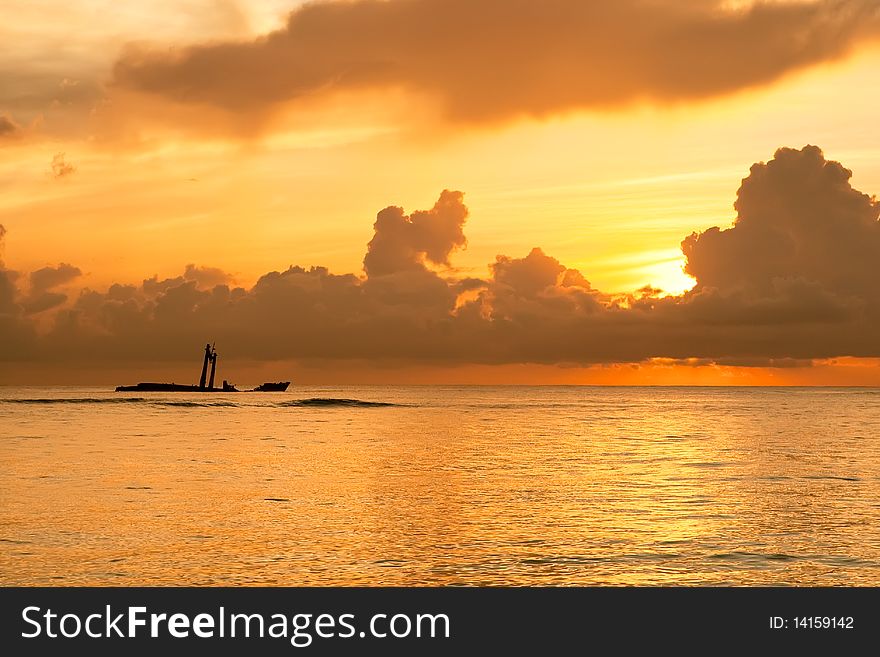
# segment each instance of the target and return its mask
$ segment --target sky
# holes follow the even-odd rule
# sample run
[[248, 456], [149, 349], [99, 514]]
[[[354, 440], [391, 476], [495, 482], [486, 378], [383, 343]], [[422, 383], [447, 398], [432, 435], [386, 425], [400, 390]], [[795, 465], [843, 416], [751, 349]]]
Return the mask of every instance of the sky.
[[286, 378], [307, 382], [880, 385], [880, 293], [875, 289], [880, 248], [880, 141], [875, 126], [880, 94], [880, 2], [873, 0], [761, 2], [629, 0], [613, 3], [566, 0], [376, 0], [304, 3], [278, 0], [97, 1], [0, 0], [9, 18], [0, 27], [0, 274], [0, 383], [105, 383], [124, 378], [186, 377], [198, 369], [204, 341], [217, 341], [221, 370], [239, 379]]

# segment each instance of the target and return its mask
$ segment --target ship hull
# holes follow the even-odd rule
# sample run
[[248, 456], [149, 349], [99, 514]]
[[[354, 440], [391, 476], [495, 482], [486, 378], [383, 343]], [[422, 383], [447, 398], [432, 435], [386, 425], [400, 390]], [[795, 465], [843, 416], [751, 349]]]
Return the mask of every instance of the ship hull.
[[135, 385], [121, 386], [116, 387], [116, 392], [209, 392], [220, 391], [220, 389], [208, 388], [201, 388], [196, 385], [186, 385], [170, 383], [151, 383], [139, 383]]
[[267, 382], [253, 389], [252, 391], [257, 392], [282, 392], [286, 391], [290, 384], [290, 382], [283, 382], [269, 383]]
[[[193, 393], [216, 392], [230, 393], [235, 392], [285, 392], [291, 382], [267, 382], [249, 390], [241, 391], [224, 379], [220, 388], [214, 387], [217, 360], [218, 356], [213, 344], [207, 343], [204, 350], [204, 358], [200, 377], [198, 385], [191, 385], [171, 383], [141, 382], [134, 385], [122, 385], [115, 388], [116, 392], [188, 392]], [[210, 363], [210, 378], [208, 378], [208, 367]]]
[[[187, 385], [171, 383], [161, 383], [143, 382], [135, 385], [115, 387], [117, 392], [191, 392], [195, 393], [216, 392], [243, 392], [238, 390], [233, 386], [228, 386], [223, 388], [209, 387], [203, 388], [197, 385]], [[286, 391], [291, 382], [278, 382], [276, 383], [265, 383], [251, 390], [243, 391], [246, 392], [282, 392]]]

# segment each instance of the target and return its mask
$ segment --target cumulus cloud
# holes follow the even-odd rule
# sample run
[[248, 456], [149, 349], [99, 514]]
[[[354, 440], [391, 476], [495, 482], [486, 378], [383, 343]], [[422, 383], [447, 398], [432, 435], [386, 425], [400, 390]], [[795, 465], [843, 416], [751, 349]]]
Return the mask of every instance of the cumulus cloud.
[[19, 331], [15, 351], [0, 339], [0, 359], [88, 358], [109, 361], [191, 359], [194, 347], [215, 339], [227, 358], [332, 360], [361, 359], [379, 363], [538, 363], [579, 364], [637, 362], [658, 357], [675, 363], [786, 367], [839, 356], [880, 357], [880, 296], [876, 288], [880, 246], [880, 202], [852, 188], [848, 169], [826, 158], [815, 145], [798, 150], [781, 148], [769, 162], [756, 164], [742, 183], [736, 200], [737, 219], [730, 228], [715, 227], [686, 238], [681, 244], [696, 287], [680, 296], [664, 296], [649, 287], [628, 295], [609, 295], [593, 288], [583, 274], [536, 248], [522, 257], [498, 256], [483, 278], [458, 278], [445, 267], [456, 249], [465, 245], [464, 226], [468, 213], [461, 192], [444, 191], [432, 209], [410, 213], [393, 206], [379, 212], [364, 261], [364, 274], [335, 274], [322, 267], [291, 267], [265, 274], [250, 288], [236, 287], [223, 271], [190, 265], [179, 278], [147, 278], [138, 285], [113, 284], [106, 292], [87, 290], [48, 314], [54, 317], [50, 330], [40, 332], [22, 319], [80, 274], [71, 264], [40, 270], [30, 275], [31, 291], [41, 290], [45, 297], [24, 297], [14, 288], [15, 278], [0, 279], [0, 304], [7, 314], [0, 331]]
[[696, 287], [681, 301], [681, 311], [699, 321], [720, 326], [745, 326], [740, 336], [755, 335], [745, 355], [780, 356], [799, 358], [839, 355], [867, 355], [879, 352], [880, 344], [873, 328], [880, 319], [880, 291], [877, 287], [877, 264], [880, 260], [880, 206], [876, 199], [851, 188], [851, 172], [839, 163], [826, 160], [820, 148], [808, 146], [800, 150], [781, 148], [770, 162], [755, 164], [740, 188], [736, 201], [737, 219], [730, 229], [712, 228], [683, 240], [682, 248], [687, 260], [686, 271], [697, 279]]
[[567, 269], [556, 259], [546, 255], [540, 248], [535, 248], [524, 258], [517, 259], [506, 256], [498, 256], [491, 268], [496, 289], [506, 289], [520, 297], [533, 298], [549, 289], [556, 290], [562, 287], [566, 288], [573, 287], [589, 290], [590, 285], [577, 270]]
[[[185, 269], [182, 275], [171, 278], [159, 279], [157, 275], [143, 280], [141, 288], [148, 296], [155, 296], [187, 284], [193, 289], [211, 289], [219, 285], [225, 285], [234, 283], [232, 276], [220, 268], [200, 266], [191, 263], [186, 265]], [[129, 291], [136, 289], [132, 286], [122, 286], [118, 285], [111, 288], [116, 296], [123, 295], [130, 296]]]
[[29, 293], [20, 303], [26, 314], [36, 314], [55, 308], [65, 303], [68, 299], [67, 295], [54, 289], [70, 283], [83, 274], [79, 268], [67, 263], [62, 263], [55, 267], [47, 266], [30, 273], [29, 278]]
[[67, 263], [62, 263], [55, 267], [47, 266], [30, 273], [29, 278], [31, 289], [33, 291], [40, 292], [68, 283], [82, 275], [81, 269]]
[[467, 243], [462, 228], [469, 212], [463, 204], [463, 193], [444, 190], [432, 210], [414, 212], [408, 217], [400, 207], [389, 207], [380, 212], [374, 225], [374, 236], [370, 242], [364, 260], [364, 269], [368, 275], [382, 275], [422, 268], [424, 260], [439, 265], [448, 265], [450, 254]]
[[206, 288], [211, 288], [217, 285], [222, 285], [234, 282], [231, 275], [219, 268], [203, 266], [198, 266], [194, 264], [187, 264], [183, 276], [185, 280], [196, 282], [198, 286]]
[[801, 150], [781, 148], [770, 162], [755, 164], [739, 190], [736, 203], [737, 217], [734, 227], [724, 230], [714, 228], [687, 238], [681, 245], [687, 260], [687, 273], [697, 278], [699, 288], [713, 287], [723, 291], [744, 290], [754, 293], [771, 293], [775, 287], [794, 285], [793, 280], [809, 281], [838, 296], [876, 297], [880, 292], [876, 284], [880, 238], [880, 207], [874, 199], [852, 188], [849, 182], [852, 172], [837, 162], [826, 161], [819, 147], [808, 146]]
[[402, 88], [436, 97], [449, 119], [483, 121], [526, 114], [539, 115], [583, 108], [602, 108], [647, 100], [661, 103], [706, 98], [768, 83], [792, 71], [843, 56], [860, 41], [878, 36], [877, 0], [816, 0], [809, 2], [758, 2], [745, 9], [732, 9], [723, 1], [619, 0], [359, 0], [352, 2], [312, 2], [292, 12], [284, 28], [252, 41], [217, 42], [172, 50], [129, 50], [114, 66], [114, 84], [186, 103], [215, 106], [243, 115], [330, 91], [375, 88]]

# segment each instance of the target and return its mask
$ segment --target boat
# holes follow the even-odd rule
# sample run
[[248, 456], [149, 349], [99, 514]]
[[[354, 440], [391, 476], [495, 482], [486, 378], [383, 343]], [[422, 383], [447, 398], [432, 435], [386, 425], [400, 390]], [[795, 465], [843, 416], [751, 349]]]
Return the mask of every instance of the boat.
[[[214, 345], [208, 343], [205, 347], [205, 352], [200, 379], [197, 385], [166, 383], [143, 382], [132, 385], [122, 385], [115, 388], [115, 392], [285, 392], [289, 386], [291, 382], [267, 382], [249, 390], [241, 391], [224, 379], [221, 387], [214, 387], [217, 360], [218, 356]], [[211, 367], [210, 376], [208, 379], [208, 368], [209, 362]]]
[[271, 382], [264, 383], [251, 390], [253, 392], [282, 392], [286, 391], [290, 384], [289, 380], [288, 382], [281, 382], [269, 383]]

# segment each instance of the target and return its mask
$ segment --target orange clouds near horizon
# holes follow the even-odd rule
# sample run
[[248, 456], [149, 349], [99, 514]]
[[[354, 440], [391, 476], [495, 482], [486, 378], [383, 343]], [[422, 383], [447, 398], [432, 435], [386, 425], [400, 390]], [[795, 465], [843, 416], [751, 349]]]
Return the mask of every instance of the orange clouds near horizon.
[[[290, 379], [298, 385], [433, 385], [662, 386], [765, 387], [880, 387], [880, 359], [847, 358], [816, 361], [788, 367], [736, 367], [707, 364], [688, 364], [659, 360], [633, 364], [570, 366], [526, 364], [488, 365], [406, 365], [348, 360], [313, 362], [299, 360], [259, 361], [226, 358], [221, 354], [218, 375], [245, 389], [266, 381]], [[0, 371], [0, 385], [114, 386], [147, 378], [182, 383], [196, 382], [200, 372], [199, 351], [204, 345], [193, 344], [195, 357], [188, 361], [137, 363], [78, 363], [76, 367], [60, 367], [55, 363], [31, 363], [12, 372]]]
[[877, 201], [862, 190], [880, 190], [880, 156], [875, 109], [880, 101], [880, 4], [875, 0], [688, 1], [666, 0], [322, 0], [162, 0], [106, 6], [102, 1], [14, 0], [0, 36], [9, 46], [0, 57], [0, 381], [95, 381], [117, 368], [184, 376], [206, 340], [216, 341], [224, 364], [238, 363], [242, 371], [311, 381], [758, 384], [875, 383], [880, 299], [874, 285], [879, 254]]
[[[880, 262], [880, 203], [850, 186], [851, 171], [825, 158], [819, 148], [781, 149], [767, 162], [752, 166], [737, 195], [738, 218], [730, 229], [711, 228], [686, 238], [682, 243], [687, 270], [697, 280], [693, 289], [678, 296], [663, 296], [649, 287], [628, 294], [608, 294], [594, 288], [580, 271], [567, 267], [537, 247], [523, 257], [498, 256], [487, 277], [458, 277], [449, 267], [453, 254], [467, 243], [463, 229], [469, 213], [461, 193], [444, 191], [432, 210], [406, 213], [390, 206], [378, 214], [364, 260], [365, 275], [333, 274], [326, 267], [294, 267], [265, 274], [252, 288], [235, 287], [220, 268], [190, 266], [182, 277], [160, 280], [152, 277], [139, 285], [116, 283], [103, 292], [86, 289], [76, 293], [71, 285], [82, 273], [74, 264], [48, 266], [25, 276], [0, 267], [0, 357], [6, 363], [4, 379], [32, 367], [46, 373], [49, 362], [59, 367], [124, 365], [148, 369], [151, 362], [192, 362], [194, 345], [217, 341], [227, 362], [301, 362], [305, 372], [316, 363], [334, 372], [345, 362], [373, 363], [377, 371], [394, 372], [398, 379], [420, 380], [419, 369], [444, 381], [456, 376], [475, 381], [489, 380], [486, 368], [497, 367], [497, 382], [524, 366], [545, 381], [568, 381], [568, 377], [546, 368], [569, 367], [578, 382], [839, 382], [846, 369], [834, 358], [880, 358], [880, 289], [876, 285], [876, 262]], [[851, 364], [852, 381], [873, 381], [870, 369], [863, 371]], [[366, 380], [394, 380], [395, 375], [365, 375]]]

